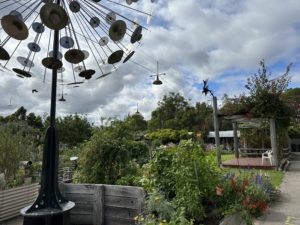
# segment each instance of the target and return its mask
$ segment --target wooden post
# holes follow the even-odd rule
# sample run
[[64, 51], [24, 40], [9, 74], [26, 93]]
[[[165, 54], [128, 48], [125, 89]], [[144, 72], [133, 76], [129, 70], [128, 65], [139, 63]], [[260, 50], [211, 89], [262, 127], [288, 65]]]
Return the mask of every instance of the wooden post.
[[234, 147], [235, 157], [238, 158], [239, 158], [238, 144], [238, 140], [237, 127], [237, 122], [233, 122], [232, 124], [233, 126], [234, 142]]
[[213, 108], [214, 122], [215, 136], [216, 150], [217, 156], [216, 154], [217, 165], [220, 166], [221, 162], [221, 153], [220, 146], [219, 129], [219, 123], [218, 112], [217, 103], [217, 99], [214, 95], [213, 97]]
[[98, 185], [94, 186], [94, 200], [95, 198], [93, 209], [93, 224], [96, 225], [103, 225], [104, 223], [104, 185]]
[[277, 142], [276, 127], [276, 123], [274, 118], [271, 118], [270, 121], [270, 132], [271, 146], [273, 153], [273, 165], [277, 167], [278, 165], [278, 147]]

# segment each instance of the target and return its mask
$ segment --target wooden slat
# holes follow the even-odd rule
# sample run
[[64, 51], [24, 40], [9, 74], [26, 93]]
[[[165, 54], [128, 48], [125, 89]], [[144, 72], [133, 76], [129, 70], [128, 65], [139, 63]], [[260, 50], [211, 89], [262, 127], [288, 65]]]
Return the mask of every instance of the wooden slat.
[[79, 185], [71, 184], [63, 184], [65, 189], [64, 192], [67, 193], [74, 193], [72, 194], [78, 193], [83, 194], [81, 193], [90, 194], [94, 194], [94, 186], [98, 186], [99, 185], [89, 184], [77, 184]]
[[72, 215], [71, 213], [71, 219], [70, 217], [71, 224], [77, 225], [81, 224], [79, 225], [84, 225], [84, 224], [88, 225], [92, 225], [93, 224], [92, 217], [91, 215]]
[[132, 209], [139, 209], [140, 205], [139, 199], [137, 198], [128, 197], [112, 196], [105, 196], [105, 206], [111, 206], [127, 208]]
[[130, 197], [140, 198], [141, 197], [144, 195], [144, 191], [143, 188], [137, 187], [127, 186], [109, 185], [104, 185], [105, 187], [105, 196], [109, 195], [113, 196]]
[[120, 207], [114, 207], [106, 206], [104, 210], [105, 211], [105, 215], [106, 217], [110, 217], [126, 219], [133, 220], [134, 217], [138, 215], [138, 214], [137, 210], [132, 209], [128, 209]]
[[105, 225], [134, 225], [136, 224], [134, 220], [132, 219], [128, 220], [130, 219], [119, 218], [113, 217], [105, 217]]

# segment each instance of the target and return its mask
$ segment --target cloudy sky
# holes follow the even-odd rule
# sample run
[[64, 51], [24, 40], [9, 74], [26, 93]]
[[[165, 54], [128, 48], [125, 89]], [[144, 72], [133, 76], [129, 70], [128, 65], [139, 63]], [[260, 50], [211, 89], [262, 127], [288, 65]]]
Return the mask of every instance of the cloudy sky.
[[[96, 124], [100, 123], [100, 116], [106, 117], [115, 116], [122, 119], [129, 113], [134, 113], [138, 103], [140, 112], [148, 119], [162, 97], [169, 92], [179, 92], [193, 104], [198, 101], [204, 101], [210, 103], [210, 97], [205, 97], [201, 93], [203, 79], [209, 79], [209, 85], [219, 99], [226, 93], [230, 96], [234, 96], [246, 91], [244, 87], [247, 78], [258, 70], [260, 60], [264, 59], [274, 78], [284, 73], [286, 65], [293, 63], [291, 71], [292, 81], [289, 87], [300, 87], [300, 7], [299, 0], [167, 0], [158, 0], [154, 5], [153, 17], [148, 32], [144, 32], [142, 43], [137, 49], [132, 59], [108, 76], [98, 80], [93, 79], [84, 83], [80, 88], [64, 87], [66, 102], [57, 102], [57, 115], [63, 115], [77, 113], [86, 115], [90, 121]], [[36, 75], [34, 79], [18, 79], [12, 72], [0, 71], [0, 95], [2, 100], [0, 104], [0, 115], [7, 115], [23, 105], [28, 111], [41, 115], [49, 112], [50, 85], [42, 83], [44, 69], [38, 66], [34, 71]], [[156, 73], [156, 60], [160, 63], [159, 73], [167, 73], [159, 78], [164, 82], [160, 87], [152, 84], [155, 78], [149, 76]], [[139, 0], [144, 10], [150, 10], [150, 0]], [[40, 92], [32, 94], [31, 90], [37, 88]], [[58, 95], [61, 91], [61, 84], [58, 88]]]

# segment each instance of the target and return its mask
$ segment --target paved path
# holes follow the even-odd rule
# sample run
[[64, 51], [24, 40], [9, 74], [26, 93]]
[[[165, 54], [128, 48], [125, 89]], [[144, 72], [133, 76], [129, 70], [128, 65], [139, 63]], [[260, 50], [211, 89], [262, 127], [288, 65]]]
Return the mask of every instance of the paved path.
[[283, 182], [280, 189], [281, 191], [281, 196], [279, 200], [273, 204], [264, 216], [255, 221], [255, 225], [300, 225], [300, 156], [295, 156], [292, 160], [284, 177]]

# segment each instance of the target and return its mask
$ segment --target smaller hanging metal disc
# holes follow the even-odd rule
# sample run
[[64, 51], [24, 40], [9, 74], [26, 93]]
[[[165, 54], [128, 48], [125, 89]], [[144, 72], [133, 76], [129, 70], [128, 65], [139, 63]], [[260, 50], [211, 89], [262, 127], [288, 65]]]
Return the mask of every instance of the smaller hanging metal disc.
[[42, 61], [42, 63], [46, 68], [51, 69], [60, 69], [63, 65], [63, 63], [59, 60], [53, 57], [46, 57], [48, 58], [44, 58]]
[[30, 51], [35, 52], [39, 52], [41, 49], [39, 45], [36, 43], [32, 42], [28, 44], [28, 49], [29, 47]]
[[131, 38], [131, 40], [130, 40], [133, 45], [134, 43], [141, 40], [142, 36], [142, 26], [139, 25], [133, 32]]
[[105, 19], [106, 23], [111, 24], [115, 22], [116, 20], [116, 14], [114, 12], [110, 12], [106, 15]]
[[103, 74], [97, 78], [96, 79], [96, 80], [102, 78], [103, 78], [111, 74], [113, 72], [108, 72]]
[[133, 51], [127, 55], [123, 61], [123, 63], [125, 63], [134, 55], [135, 51]]
[[15, 68], [12, 69], [12, 70], [19, 75], [23, 76], [24, 77], [29, 77], [27, 78], [32, 77], [32, 74], [28, 72], [21, 69]]
[[100, 2], [102, 0], [92, 0], [95, 2]]
[[91, 21], [89, 22], [92, 27], [95, 28], [99, 26], [100, 24], [100, 19], [97, 17], [93, 17], [89, 20]]
[[120, 62], [123, 56], [124, 52], [123, 50], [119, 50], [115, 52], [110, 55], [108, 59], [108, 63], [110, 64], [114, 64]]
[[79, 73], [85, 70], [86, 69], [82, 66], [78, 66], [74, 68], [74, 71], [77, 73]]
[[9, 60], [10, 58], [10, 56], [8, 52], [1, 46], [0, 47], [0, 60]]
[[21, 13], [15, 10], [14, 10], [10, 12], [9, 15], [16, 16], [19, 20], [23, 21], [23, 17]]
[[109, 38], [107, 37], [102, 37], [99, 42], [100, 46], [106, 46], [108, 44], [109, 40]]
[[[60, 60], [61, 60], [63, 56], [61, 52], [58, 52], [57, 58]], [[53, 51], [50, 51], [49, 53], [49, 57], [53, 57]]]
[[58, 73], [62, 73], [65, 72], [65, 68], [63, 67], [59, 68], [57, 71]]
[[25, 57], [19, 56], [18, 55], [17, 60], [22, 66], [29, 67], [34, 67], [34, 65], [33, 61], [32, 61], [29, 59]]
[[132, 4], [132, 0], [126, 0], [126, 2], [129, 6], [130, 5]]
[[10, 36], [18, 40], [25, 40], [28, 36], [28, 29], [25, 23], [17, 17], [12, 15], [5, 15], [7, 16], [3, 16], [1, 20], [1, 24], [4, 31]]
[[73, 82], [71, 83], [66, 84], [68, 85], [74, 85], [83, 84], [85, 82]]
[[90, 77], [95, 74], [95, 70], [89, 69], [90, 70], [85, 70], [79, 73], [80, 78], [81, 77], [85, 77], [83, 78], [90, 79], [86, 77]]
[[69, 5], [70, 10], [74, 13], [75, 13], [79, 12], [81, 7], [79, 2], [75, 1], [72, 1]]
[[38, 22], [35, 22], [32, 24], [32, 28], [35, 32], [41, 34], [39, 33], [43, 33], [45, 28], [44, 28], [43, 24]]
[[86, 60], [89, 56], [89, 52], [85, 50], [82, 50], [82, 51], [84, 54], [84, 60]]
[[127, 29], [126, 23], [122, 20], [118, 20], [114, 22], [111, 26], [109, 30], [109, 36], [111, 40], [115, 41], [119, 41], [123, 38], [126, 33], [126, 29]]
[[66, 60], [67, 61], [74, 64], [77, 64], [83, 61], [85, 56], [83, 52], [81, 50], [77, 49], [71, 49], [66, 52], [64, 56]]
[[65, 36], [61, 38], [60, 39], [60, 45], [64, 48], [68, 49], [73, 47], [74, 45], [74, 41], [71, 37]]
[[54, 30], [58, 30], [62, 29], [67, 26], [68, 22], [68, 16], [64, 8], [54, 3], [47, 3], [41, 8], [40, 13], [40, 15], [42, 23], [49, 28]]

